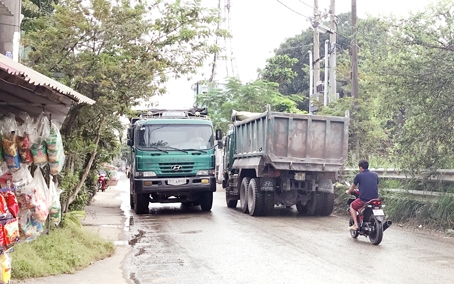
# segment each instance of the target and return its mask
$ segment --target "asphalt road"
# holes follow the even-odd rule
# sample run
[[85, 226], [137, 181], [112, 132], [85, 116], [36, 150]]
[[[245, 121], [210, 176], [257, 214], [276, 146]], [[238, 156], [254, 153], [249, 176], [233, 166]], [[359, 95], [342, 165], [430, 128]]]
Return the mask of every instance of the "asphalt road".
[[238, 210], [226, 208], [224, 192], [216, 192], [212, 212], [203, 212], [197, 207], [183, 207], [177, 204], [164, 205], [154, 204], [150, 205], [150, 214], [141, 216], [131, 214], [129, 228], [130, 235], [129, 240], [132, 250], [126, 259], [126, 276], [135, 283], [315, 283], [454, 283], [454, 239], [420, 232], [415, 232], [395, 226], [390, 228], [385, 232], [383, 242], [378, 246], [373, 246], [365, 237], [351, 238], [348, 229], [347, 215], [322, 217], [299, 216], [295, 208], [275, 208], [273, 216], [261, 217], [252, 217]]
[[353, 239], [349, 236], [347, 215], [321, 217], [299, 216], [295, 208], [275, 208], [272, 216], [254, 217], [244, 214], [238, 209], [228, 209], [225, 204], [225, 193], [221, 190], [215, 193], [212, 212], [202, 212], [199, 207], [183, 207], [178, 204], [150, 204], [150, 214], [137, 216], [129, 209], [128, 184], [124, 178], [118, 186], [96, 196], [95, 201], [87, 209], [89, 213], [85, 221], [86, 227], [115, 242], [119, 247], [113, 257], [99, 261], [76, 274], [47, 277], [19, 282], [26, 284], [56, 283], [75, 284], [85, 283], [136, 284], [161, 283], [356, 283], [454, 283], [454, 238], [437, 235], [422, 231], [414, 231], [394, 225], [385, 232], [383, 242], [378, 246], [374, 246], [363, 236]]

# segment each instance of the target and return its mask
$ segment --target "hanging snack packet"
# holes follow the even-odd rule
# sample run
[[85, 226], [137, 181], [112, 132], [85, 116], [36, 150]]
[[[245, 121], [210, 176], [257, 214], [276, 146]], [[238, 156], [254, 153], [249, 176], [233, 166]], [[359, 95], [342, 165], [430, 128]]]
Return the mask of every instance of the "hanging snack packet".
[[1, 267], [1, 281], [4, 283], [9, 283], [9, 282], [11, 278], [11, 259], [8, 253], [4, 252], [0, 257]]
[[7, 191], [7, 192], [3, 194], [4, 197], [6, 201], [7, 207], [9, 211], [13, 217], [17, 217], [19, 209], [19, 207], [18, 202], [15, 194], [11, 191]]
[[21, 162], [26, 163], [32, 163], [33, 161], [32, 155], [31, 152], [31, 145], [28, 133], [23, 136], [17, 136], [17, 139], [16, 139], [19, 150], [21, 161]]
[[9, 221], [3, 226], [4, 240], [5, 247], [8, 247], [14, 244], [18, 241], [20, 236], [19, 231], [19, 224], [17, 219], [13, 219]]
[[40, 141], [42, 142], [34, 143], [31, 148], [31, 153], [33, 158], [33, 162], [36, 164], [43, 164], [48, 162], [47, 149], [45, 141]]

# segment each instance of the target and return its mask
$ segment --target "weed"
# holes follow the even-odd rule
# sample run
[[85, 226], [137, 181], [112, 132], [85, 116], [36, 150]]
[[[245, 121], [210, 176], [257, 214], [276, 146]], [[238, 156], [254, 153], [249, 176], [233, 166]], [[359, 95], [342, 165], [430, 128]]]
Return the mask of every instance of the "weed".
[[65, 273], [73, 273], [87, 266], [92, 262], [112, 255], [115, 250], [114, 244], [104, 240], [98, 235], [92, 233], [78, 226], [70, 225], [61, 228], [56, 228], [48, 235], [43, 235], [31, 242], [20, 243], [16, 244], [12, 256], [12, 279], [20, 279], [33, 278], [51, 275], [57, 275]]

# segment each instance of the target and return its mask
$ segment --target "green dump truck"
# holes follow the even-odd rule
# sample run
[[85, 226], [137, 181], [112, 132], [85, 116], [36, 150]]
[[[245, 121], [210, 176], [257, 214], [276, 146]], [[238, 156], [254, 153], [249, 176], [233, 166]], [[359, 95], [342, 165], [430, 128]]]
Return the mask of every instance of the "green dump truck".
[[348, 148], [348, 113], [342, 117], [282, 113], [267, 111], [261, 114], [241, 112], [233, 112], [232, 117], [233, 122], [225, 138], [223, 164], [223, 186], [226, 191], [226, 200], [228, 208], [236, 208], [239, 199], [241, 210], [253, 216], [270, 215], [275, 205], [290, 206], [296, 205], [297, 210], [303, 214], [327, 216], [332, 213], [334, 201], [333, 183], [337, 178], [337, 174], [347, 158]]
[[[131, 170], [129, 175], [130, 183], [130, 206], [138, 214], [144, 214], [149, 212], [149, 202], [156, 203], [181, 203], [185, 205], [200, 205], [203, 211], [210, 211], [212, 207], [213, 194], [216, 190], [215, 169], [215, 140], [212, 123], [209, 119], [205, 108], [193, 108], [185, 110], [168, 110], [154, 109], [143, 113], [140, 117], [131, 119], [131, 123], [128, 129], [128, 138], [127, 142], [131, 150]], [[223, 135], [219, 133], [220, 139]]]

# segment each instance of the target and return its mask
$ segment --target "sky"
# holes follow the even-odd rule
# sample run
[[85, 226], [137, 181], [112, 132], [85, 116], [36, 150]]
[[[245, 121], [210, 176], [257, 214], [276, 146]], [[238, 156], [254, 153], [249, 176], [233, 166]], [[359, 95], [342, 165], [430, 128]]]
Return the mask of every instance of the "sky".
[[[293, 37], [309, 27], [309, 21], [307, 17], [311, 17], [313, 13], [314, 0], [230, 0], [231, 32], [233, 37], [230, 44], [235, 59], [234, 70], [244, 84], [257, 78], [257, 69], [265, 66], [266, 60], [274, 55], [274, 50], [288, 38]], [[419, 11], [433, 1], [429, 0], [382, 0], [378, 1], [364, 0], [357, 0], [357, 13], [359, 17], [387, 15], [406, 16], [412, 11]], [[189, 79], [185, 78], [174, 80], [170, 80], [167, 84], [167, 93], [161, 97], [156, 98], [161, 108], [184, 108], [193, 106], [194, 91], [191, 86], [198, 80], [207, 79], [208, 75], [203, 76], [204, 72], [209, 74], [209, 68], [204, 68], [201, 73]], [[335, 14], [351, 11], [351, 0], [336, 0]], [[226, 65], [218, 64], [216, 79], [221, 81], [226, 75]], [[319, 10], [329, 10], [330, 0], [318, 0]], [[213, 7], [217, 6], [218, 0], [203, 0], [204, 5]], [[283, 5], [284, 4], [299, 13], [299, 15]]]

